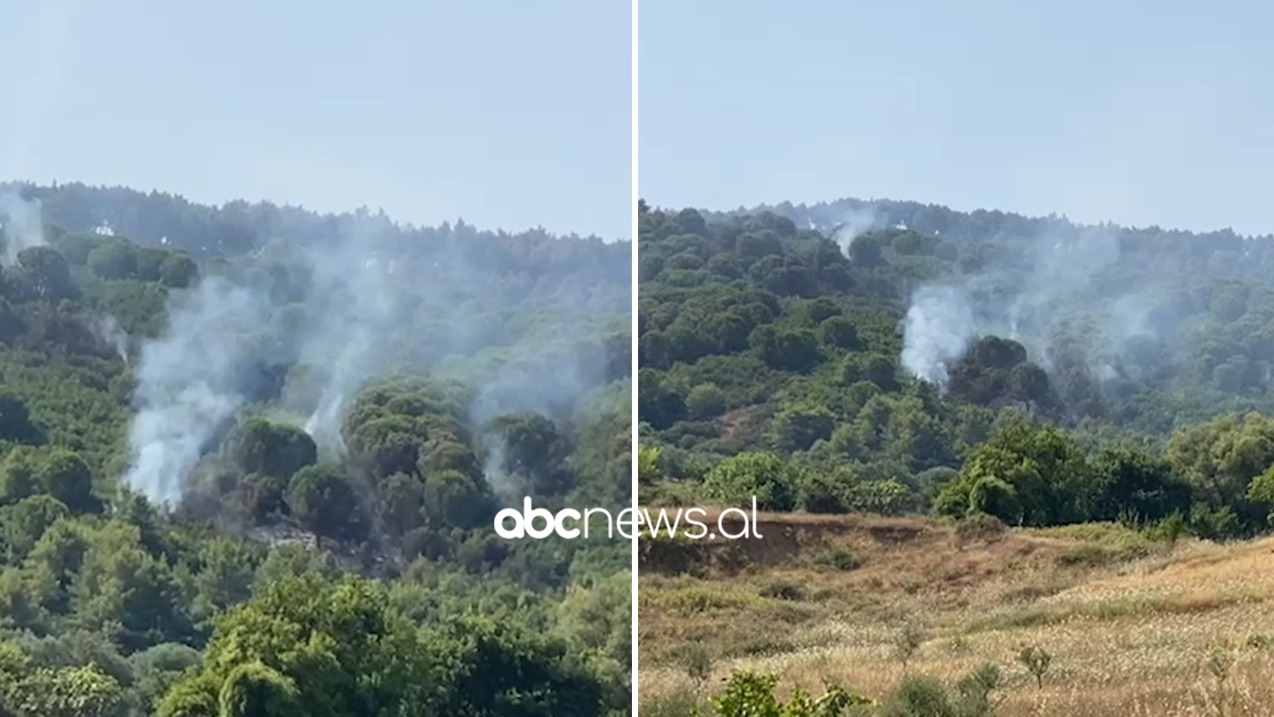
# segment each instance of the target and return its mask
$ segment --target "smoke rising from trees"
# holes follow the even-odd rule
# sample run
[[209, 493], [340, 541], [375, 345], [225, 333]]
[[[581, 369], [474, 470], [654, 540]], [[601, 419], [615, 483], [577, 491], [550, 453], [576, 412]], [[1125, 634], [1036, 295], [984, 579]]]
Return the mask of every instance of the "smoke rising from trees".
[[[127, 482], [157, 503], [179, 504], [195, 466], [237, 411], [249, 404], [270, 402], [306, 431], [326, 455], [343, 455], [342, 420], [353, 397], [368, 381], [402, 371], [460, 371], [479, 387], [471, 408], [473, 426], [508, 411], [560, 412], [601, 381], [607, 369], [597, 356], [560, 348], [595, 334], [595, 327], [564, 313], [547, 313], [542, 325], [531, 327], [519, 338], [499, 323], [502, 311], [516, 308], [520, 288], [501, 284], [500, 267], [485, 264], [479, 246], [452, 237], [430, 243], [412, 242], [384, 217], [359, 215], [344, 220], [334, 240], [271, 239], [248, 263], [226, 267], [171, 303], [167, 332], [142, 348], [136, 372], [138, 413], [129, 435], [133, 459]], [[487, 462], [493, 484], [499, 484], [499, 450]], [[532, 333], [554, 339], [541, 345], [524, 339]]]
[[14, 262], [21, 250], [45, 244], [41, 218], [41, 209], [39, 201], [25, 199], [16, 192], [6, 191], [0, 193], [0, 226], [3, 226], [5, 241], [5, 258], [8, 263]]
[[1032, 361], [1051, 371], [1061, 357], [1072, 364], [1079, 360], [1094, 376], [1112, 378], [1139, 340], [1161, 341], [1170, 339], [1177, 322], [1160, 312], [1157, 324], [1150, 321], [1152, 310], [1162, 300], [1160, 288], [1152, 283], [1119, 281], [1122, 257], [1118, 235], [1100, 228], [1087, 228], [1071, 234], [1043, 234], [966, 263], [959, 274], [915, 289], [904, 322], [903, 366], [910, 374], [943, 386], [948, 368], [979, 338], [993, 335], [1022, 343]]

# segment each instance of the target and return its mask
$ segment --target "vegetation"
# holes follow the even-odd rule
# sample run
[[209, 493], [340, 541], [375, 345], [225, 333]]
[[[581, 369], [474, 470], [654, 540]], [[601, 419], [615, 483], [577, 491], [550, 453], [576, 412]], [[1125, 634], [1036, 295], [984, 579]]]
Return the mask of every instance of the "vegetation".
[[[629, 504], [628, 248], [591, 238], [481, 232], [463, 223], [428, 229], [402, 228], [367, 212], [335, 217], [240, 201], [215, 210], [162, 194], [64, 184], [57, 187], [10, 186], [43, 220], [42, 236], [18, 236], [22, 222], [5, 221], [4, 240], [17, 256], [0, 271], [0, 713], [34, 716], [400, 715], [507, 716], [628, 714], [630, 690], [629, 545], [622, 540], [503, 542], [490, 527], [511, 486], [541, 503], [579, 501], [611, 507]], [[174, 505], [153, 504], [136, 473], [139, 407], [158, 400], [151, 390], [162, 340], [182, 332], [191, 301], [218, 281], [260, 298], [262, 323], [209, 325], [190, 360], [210, 391], [230, 375], [242, 400], [212, 426], [189, 476], [159, 474], [182, 494]], [[428, 284], [388, 326], [369, 331], [314, 287], [334, 286], [354, 296], [369, 286], [315, 283], [323, 254], [340, 255], [355, 237], [374, 236], [375, 260], [408, 267], [414, 284]], [[364, 361], [329, 435], [307, 429], [333, 379], [317, 337], [373, 340], [377, 364]]]
[[[768, 509], [822, 512], [937, 513], [956, 517], [985, 511], [1012, 525], [1044, 526], [1121, 519], [1149, 525], [1179, 514], [1196, 535], [1242, 538], [1268, 529], [1267, 469], [1274, 464], [1274, 423], [1261, 412], [1274, 408], [1268, 377], [1274, 346], [1265, 340], [1274, 314], [1274, 289], [1255, 268], [1271, 256], [1271, 243], [1231, 236], [1079, 226], [1057, 219], [1035, 220], [985, 211], [968, 215], [918, 205], [884, 204], [877, 208], [890, 227], [853, 236], [800, 228], [793, 218], [769, 211], [707, 219], [697, 211], [643, 210], [640, 222], [640, 418], [646, 443], [659, 448], [663, 480], [645, 484], [647, 502], [658, 502], [688, 483], [702, 496], [727, 503], [755, 493]], [[962, 283], [978, 288], [975, 296], [951, 296], [984, 312], [1010, 309], [1025, 322], [1012, 336], [990, 333], [994, 322], [969, 321], [967, 343], [947, 364], [927, 365], [926, 291]], [[1065, 246], [1082, 282], [1064, 272], [1039, 270], [1054, 245]], [[1152, 297], [1164, 305], [1137, 314], [1140, 325], [1107, 303]], [[1051, 281], [1059, 286], [1025, 292], [1025, 281]], [[809, 217], [814, 210], [788, 209], [792, 217]], [[954, 329], [938, 338], [966, 339]]]
[[[1092, 714], [1262, 715], [1274, 693], [1274, 657], [1265, 625], [1274, 617], [1273, 582], [1264, 568], [1274, 539], [1220, 544], [1186, 537], [1173, 546], [1116, 523], [958, 534], [961, 526], [918, 517], [836, 516], [762, 513], [761, 540], [694, 542], [675, 554], [644, 552], [639, 588], [642, 714], [714, 714], [711, 702], [738, 673], [774, 674], [773, 697], [786, 706], [800, 690], [816, 699], [832, 686], [877, 702], [840, 715], [962, 715], [960, 683], [982, 665], [991, 664], [1001, 676], [987, 703], [994, 715]], [[895, 705], [906, 695], [949, 706], [935, 712]], [[834, 554], [853, 554], [854, 568], [828, 571], [824, 562]], [[800, 586], [799, 593], [774, 587]]]
[[[988, 708], [1009, 716], [1057, 709], [1076, 714], [1209, 714], [1196, 691], [1209, 643], [1245, 639], [1233, 630], [1265, 619], [1243, 583], [1183, 589], [1128, 582], [1113, 596], [1104, 587], [1115, 573], [1176, 564], [1194, 551], [1217, 550], [1223, 564], [1246, 562], [1246, 546], [1206, 548], [1204, 542], [1260, 538], [1269, 531], [1274, 480], [1274, 392], [1271, 388], [1274, 242], [1272, 238], [1074, 224], [1059, 217], [1032, 219], [995, 211], [965, 213], [915, 203], [845, 201], [811, 207], [786, 205], [721, 214], [639, 207], [639, 485], [642, 504], [744, 506], [754, 495], [773, 523], [761, 545], [642, 546], [643, 704], [682, 699], [673, 656], [678, 635], [709, 641], [718, 673], [756, 666], [810, 690], [808, 674], [839, 673], [835, 683], [874, 697], [889, 714], [964, 714], [959, 685], [979, 663], [993, 662], [1005, 677]], [[1189, 610], [1199, 626], [1185, 642], [1157, 633], [1136, 647], [1111, 647], [1149, 615], [1177, 614]], [[1082, 642], [1060, 644], [1048, 628], [1070, 619], [1098, 621]], [[1260, 651], [1241, 652], [1245, 689], [1270, 675]], [[766, 641], [735, 626], [777, 623], [784, 637]], [[905, 694], [930, 694], [928, 711], [892, 706]], [[770, 588], [779, 581], [802, 587], [778, 601]], [[946, 640], [964, 646], [956, 657], [936, 653]], [[1255, 707], [1226, 703], [1225, 714], [1261, 713]], [[826, 670], [809, 654], [852, 664]], [[1084, 695], [1102, 685], [1105, 712]], [[1234, 694], [1234, 668], [1216, 683]], [[934, 551], [933, 559], [914, 556], [916, 541]], [[687, 703], [708, 704], [696, 686]], [[1154, 651], [1154, 666], [1137, 660]]]

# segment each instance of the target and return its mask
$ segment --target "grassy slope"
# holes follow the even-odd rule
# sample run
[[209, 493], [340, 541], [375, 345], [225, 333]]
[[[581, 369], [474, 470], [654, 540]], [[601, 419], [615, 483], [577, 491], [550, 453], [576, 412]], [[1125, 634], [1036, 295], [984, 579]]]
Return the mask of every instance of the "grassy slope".
[[[905, 624], [919, 625], [927, 637], [907, 670], [953, 679], [985, 660], [999, 664], [1009, 679], [999, 714], [1006, 716], [1047, 715], [1119, 717], [1217, 714], [1218, 683], [1210, 666], [1214, 646], [1230, 642], [1233, 662], [1222, 690], [1226, 715], [1267, 715], [1274, 694], [1274, 582], [1274, 539], [1223, 546], [1187, 540], [1171, 546], [1146, 542], [1135, 533], [1113, 526], [1091, 525], [1060, 529], [959, 535], [952, 527], [920, 519], [890, 519], [847, 516], [762, 515], [762, 540], [667, 547], [644, 554], [640, 591], [641, 700], [652, 711], [692, 690], [702, 694], [734, 669], [749, 668], [780, 674], [783, 686], [819, 691], [827, 680], [872, 697], [889, 693], [904, 672], [893, 647]], [[1036, 644], [1054, 655], [1041, 690], [1014, 657], [1024, 644]], [[714, 659], [709, 683], [696, 687], [684, 668], [686, 645], [702, 643]], [[670, 574], [689, 563], [694, 574]]]

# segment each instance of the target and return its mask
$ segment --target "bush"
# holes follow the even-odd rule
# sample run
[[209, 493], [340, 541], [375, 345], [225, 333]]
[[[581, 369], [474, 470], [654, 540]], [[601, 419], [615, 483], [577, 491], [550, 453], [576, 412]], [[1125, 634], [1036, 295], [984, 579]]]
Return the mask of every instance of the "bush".
[[761, 596], [773, 599], [796, 601], [805, 599], [805, 592], [802, 587], [792, 582], [780, 579], [769, 581], [760, 591]]
[[847, 572], [857, 569], [861, 564], [859, 560], [851, 553], [842, 549], [836, 549], [823, 554], [818, 557], [815, 564], [822, 570]]
[[[723, 691], [709, 700], [715, 717], [845, 717], [856, 713], [853, 708], [875, 706], [875, 701], [834, 686], [828, 687], [824, 695], [814, 698], [800, 690], [795, 690], [785, 704], [774, 695], [777, 679], [774, 675], [764, 675], [749, 671], [743, 671], [733, 674]], [[648, 714], [643, 707], [642, 714]]]
[[957, 522], [955, 529], [955, 536], [958, 544], [963, 545], [977, 541], [992, 541], [1000, 538], [1009, 529], [1002, 521], [991, 515], [979, 512], [970, 514]]

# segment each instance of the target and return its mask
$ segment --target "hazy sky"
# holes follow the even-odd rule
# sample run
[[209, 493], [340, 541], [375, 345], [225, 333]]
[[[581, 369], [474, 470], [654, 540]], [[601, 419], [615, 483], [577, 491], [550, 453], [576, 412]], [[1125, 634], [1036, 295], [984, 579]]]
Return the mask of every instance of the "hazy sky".
[[844, 197], [912, 199], [964, 209], [995, 208], [1029, 214], [1065, 213], [1073, 219], [1204, 229], [1230, 226], [1243, 233], [1274, 233], [1274, 45], [1268, 38], [1274, 7], [1262, 2], [991, 1], [683, 0], [640, 0], [640, 191], [651, 204], [722, 209], [788, 200], [807, 203]]
[[557, 232], [596, 233], [611, 239], [630, 236], [631, 12], [628, 2], [609, 0], [462, 1], [380, 0], [364, 3], [311, 0], [146, 2], [141, 0], [0, 0], [0, 178], [114, 184], [179, 193], [192, 200], [217, 203], [235, 198], [295, 203], [323, 211], [381, 207], [399, 220], [431, 224], [459, 217], [483, 227], [515, 230], [540, 225]]

